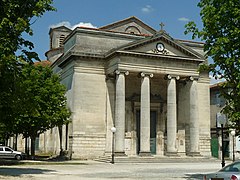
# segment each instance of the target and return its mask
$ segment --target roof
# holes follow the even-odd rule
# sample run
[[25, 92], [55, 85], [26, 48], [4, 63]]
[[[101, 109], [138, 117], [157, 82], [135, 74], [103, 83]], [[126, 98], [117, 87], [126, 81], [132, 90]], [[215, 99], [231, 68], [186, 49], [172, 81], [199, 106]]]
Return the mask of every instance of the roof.
[[120, 51], [120, 49], [125, 50], [129, 50], [139, 46], [141, 46], [148, 43], [152, 43], [152, 42], [160, 40], [160, 39], [165, 41], [172, 46], [173, 46], [184, 53], [184, 54], [188, 54], [190, 56], [200, 59], [205, 59], [202, 55], [193, 50], [182, 43], [182, 41], [180, 42], [171, 37], [171, 36], [164, 31], [161, 31], [150, 37], [146, 37], [146, 38], [141, 40], [130, 42], [130, 43], [119, 48]]
[[47, 60], [42, 60], [44, 61], [36, 62], [33, 64], [37, 66], [38, 65], [46, 66], [50, 66], [51, 64], [51, 62]]
[[121, 32], [110, 30], [98, 28], [84, 27], [81, 26], [76, 28], [82, 29], [91, 30], [103, 32], [107, 32], [119, 34], [125, 34], [129, 35], [130, 34], [134, 36], [144, 36], [149, 37], [147, 36], [151, 36], [153, 35], [145, 34], [134, 34], [123, 32]]
[[221, 87], [225, 82], [220, 82], [218, 83], [217, 83], [210, 85], [210, 89], [215, 89], [216, 87], [216, 89]]
[[151, 27], [145, 23], [134, 16], [131, 16], [131, 17], [115, 22], [101, 27], [98, 29], [104, 29], [108, 30], [116, 27], [121, 26], [130, 22], [137, 22], [135, 23], [139, 24], [149, 31], [153, 33], [152, 34], [156, 33], [156, 30]]
[[71, 32], [72, 30], [68, 28], [65, 26], [57, 26], [59, 27], [50, 28], [49, 33], [50, 35], [52, 31], [55, 30], [59, 30], [64, 31], [62, 30]]

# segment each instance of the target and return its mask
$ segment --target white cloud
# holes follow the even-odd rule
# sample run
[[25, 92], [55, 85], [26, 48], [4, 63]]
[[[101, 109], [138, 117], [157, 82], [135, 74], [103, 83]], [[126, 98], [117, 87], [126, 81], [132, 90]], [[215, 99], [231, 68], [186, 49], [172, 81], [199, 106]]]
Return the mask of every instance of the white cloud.
[[63, 21], [61, 22], [56, 24], [50, 25], [50, 28], [54, 28], [62, 26], [64, 26], [68, 28], [73, 30], [74, 29], [77, 27], [83, 27], [94, 28], [98, 28], [90, 23], [81, 22], [77, 24], [73, 25], [71, 25], [71, 23], [67, 21]]
[[209, 76], [210, 78], [210, 84], [214, 84], [226, 81], [224, 78], [220, 79], [220, 76], [216, 78], [214, 77], [210, 74]]
[[77, 27], [83, 27], [94, 28], [98, 28], [90, 23], [80, 22], [80, 23], [73, 25], [71, 29], [75, 29]]
[[149, 13], [153, 11], [153, 8], [149, 5], [147, 5], [140, 10], [144, 13]]
[[51, 28], [54, 28], [62, 26], [70, 27], [71, 26], [70, 22], [66, 21], [62, 21], [62, 22], [48, 26]]
[[182, 17], [177, 19], [180, 21], [187, 22], [191, 20], [185, 17]]

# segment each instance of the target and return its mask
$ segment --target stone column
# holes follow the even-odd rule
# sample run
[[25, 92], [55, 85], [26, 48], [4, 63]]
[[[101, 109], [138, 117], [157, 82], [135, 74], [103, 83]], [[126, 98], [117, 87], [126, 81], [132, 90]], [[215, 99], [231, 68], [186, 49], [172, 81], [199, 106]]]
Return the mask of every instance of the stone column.
[[149, 74], [141, 73], [142, 80], [141, 81], [141, 100], [140, 119], [140, 154], [138, 155], [143, 156], [150, 155], [150, 77], [153, 77], [153, 74]]
[[118, 155], [125, 155], [124, 148], [125, 150], [125, 75], [129, 75], [128, 71], [122, 72], [116, 70], [116, 91], [115, 110], [115, 125], [116, 129], [115, 136], [115, 154]]
[[189, 92], [190, 94], [190, 151], [189, 155], [193, 156], [198, 155], [200, 155], [199, 148], [199, 123], [198, 98], [197, 83], [198, 82], [191, 77], [190, 76], [191, 83]]
[[169, 74], [167, 77], [168, 81], [167, 94], [167, 155], [172, 156], [173, 154], [173, 156], [177, 155], [176, 144], [176, 140], [177, 122], [177, 113], [176, 94], [176, 78], [178, 81], [179, 77], [180, 76], [175, 77], [171, 77]]

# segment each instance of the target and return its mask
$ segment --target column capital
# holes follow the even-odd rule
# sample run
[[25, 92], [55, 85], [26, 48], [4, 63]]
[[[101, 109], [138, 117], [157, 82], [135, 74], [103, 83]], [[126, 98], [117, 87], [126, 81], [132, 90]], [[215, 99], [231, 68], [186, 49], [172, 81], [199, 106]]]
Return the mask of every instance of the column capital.
[[200, 78], [197, 76], [190, 76], [186, 79], [189, 81], [196, 81]]
[[180, 80], [180, 76], [178, 75], [172, 75], [169, 74], [165, 75], [164, 79], [170, 80], [174, 78], [177, 80]]
[[147, 76], [151, 78], [154, 76], [153, 73], [149, 73], [141, 72], [140, 75], [142, 77], [146, 77]]
[[119, 70], [115, 70], [115, 74], [118, 75], [120, 74], [129, 75], [129, 71]]

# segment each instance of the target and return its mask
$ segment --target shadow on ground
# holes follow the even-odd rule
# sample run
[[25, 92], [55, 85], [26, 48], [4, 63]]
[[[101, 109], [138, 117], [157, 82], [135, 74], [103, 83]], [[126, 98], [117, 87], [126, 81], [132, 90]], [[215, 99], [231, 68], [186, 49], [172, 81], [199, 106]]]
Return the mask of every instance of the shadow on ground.
[[186, 179], [189, 180], [202, 180], [203, 178], [203, 174], [184, 174], [186, 175]]
[[18, 176], [32, 174], [43, 174], [51, 172], [55, 172], [55, 171], [44, 169], [27, 168], [19, 168], [13, 167], [15, 168], [10, 167], [6, 168], [4, 167], [0, 167], [0, 175], [5, 176]]

